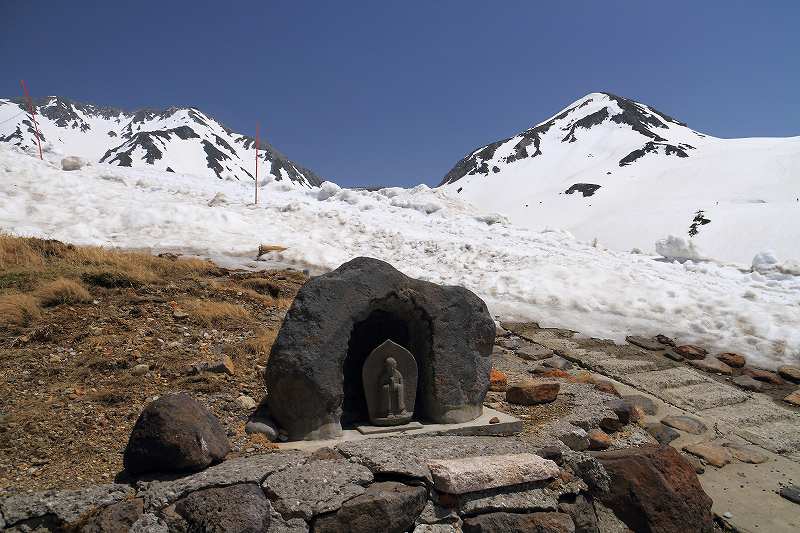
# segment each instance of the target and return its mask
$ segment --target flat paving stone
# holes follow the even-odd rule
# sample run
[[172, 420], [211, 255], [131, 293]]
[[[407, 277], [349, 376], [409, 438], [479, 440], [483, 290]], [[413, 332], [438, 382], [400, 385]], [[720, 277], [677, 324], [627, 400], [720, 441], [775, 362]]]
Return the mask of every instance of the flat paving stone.
[[517, 349], [515, 353], [519, 357], [526, 360], [539, 360], [546, 359], [553, 356], [554, 351], [538, 344], [532, 343], [526, 343], [526, 344]]
[[708, 463], [719, 468], [720, 468], [731, 462], [732, 458], [731, 454], [726, 448], [706, 442], [688, 445], [683, 447], [683, 450], [691, 454], [699, 457]]
[[791, 420], [785, 421], [780, 421], [770, 422], [755, 426], [740, 429], [735, 433], [750, 442], [778, 454], [797, 453], [800, 449], [800, 423], [796, 420]]
[[733, 374], [733, 369], [722, 361], [714, 357], [708, 357], [698, 360], [690, 360], [687, 364], [704, 371], [729, 376]]
[[531, 453], [495, 455], [448, 459], [432, 460], [427, 463], [432, 474], [433, 484], [438, 491], [450, 494], [460, 494], [551, 479], [559, 476], [560, 470], [556, 463]]
[[263, 483], [264, 490], [280, 514], [287, 518], [301, 518], [308, 520], [317, 515], [337, 511], [344, 502], [365, 492], [365, 488], [374, 478], [372, 472], [365, 466], [345, 460], [319, 460], [300, 465], [291, 466], [268, 477]]
[[724, 443], [723, 446], [728, 449], [734, 458], [742, 462], [750, 464], [761, 464], [768, 461], [768, 457], [766, 455], [755, 450], [751, 447], [733, 443]]
[[664, 389], [704, 383], [714, 383], [711, 379], [690, 368], [681, 366], [678, 367], [642, 373], [634, 373], [624, 377], [620, 380], [635, 387], [657, 395], [656, 393]]
[[645, 360], [609, 359], [601, 362], [595, 365], [597, 370], [601, 371], [615, 377], [619, 377], [631, 373], [635, 373], [653, 370], [657, 370], [658, 366], [654, 361]]
[[698, 435], [705, 433], [708, 429], [704, 423], [692, 417], [686, 416], [667, 416], [660, 421], [665, 425], [691, 434]]
[[749, 398], [747, 394], [733, 387], [714, 382], [679, 387], [661, 391], [660, 397], [676, 406], [692, 410], [702, 410], [727, 405], [742, 403]]
[[759, 392], [763, 390], [764, 386], [763, 382], [758, 381], [747, 375], [742, 375], [734, 377], [730, 382], [745, 390]]
[[744, 426], [753, 426], [783, 420], [796, 420], [800, 425], [800, 415], [789, 410], [781, 407], [771, 400], [755, 396], [744, 402], [737, 404], [712, 408], [703, 412], [703, 416], [738, 429]]

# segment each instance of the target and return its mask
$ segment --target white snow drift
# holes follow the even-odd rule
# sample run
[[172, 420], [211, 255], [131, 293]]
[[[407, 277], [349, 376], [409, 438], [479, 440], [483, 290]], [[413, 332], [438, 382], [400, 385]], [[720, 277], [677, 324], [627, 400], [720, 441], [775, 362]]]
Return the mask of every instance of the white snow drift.
[[493, 313], [503, 317], [531, 319], [546, 325], [569, 327], [586, 334], [618, 339], [629, 333], [648, 334], [662, 333], [745, 354], [754, 362], [770, 366], [800, 361], [800, 277], [777, 271], [774, 262], [753, 273], [710, 262], [663, 263], [644, 255], [609, 251], [575, 240], [568, 232], [552, 230], [537, 232], [507, 224], [502, 217], [487, 216], [448, 194], [422, 186], [411, 189], [386, 189], [375, 192], [357, 192], [326, 183], [321, 188], [299, 189], [285, 182], [271, 182], [262, 188], [262, 205], [251, 205], [252, 187], [242, 183], [96, 164], [71, 172], [62, 171], [56, 162], [42, 162], [13, 148], [0, 146], [0, 229], [17, 234], [34, 235], [78, 243], [161, 250], [190, 251], [230, 265], [245, 267], [267, 266], [253, 261], [259, 243], [287, 245], [286, 252], [267, 254], [272, 263], [316, 270], [331, 269], [354, 257], [363, 255], [384, 259], [408, 275], [441, 283], [464, 285], [485, 299]]

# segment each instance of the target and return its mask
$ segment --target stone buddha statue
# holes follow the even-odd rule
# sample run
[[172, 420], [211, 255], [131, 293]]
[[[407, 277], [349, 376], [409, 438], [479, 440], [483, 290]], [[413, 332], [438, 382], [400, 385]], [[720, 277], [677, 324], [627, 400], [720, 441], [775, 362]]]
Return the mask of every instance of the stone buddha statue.
[[407, 413], [405, 407], [404, 382], [403, 376], [397, 368], [397, 361], [392, 357], [387, 357], [384, 362], [384, 370], [380, 380], [381, 418], [407, 417]]
[[416, 396], [418, 373], [417, 364], [412, 354], [406, 349], [390, 340], [386, 341], [372, 351], [362, 366], [362, 382], [370, 423], [379, 426], [394, 426], [406, 424], [413, 418]]

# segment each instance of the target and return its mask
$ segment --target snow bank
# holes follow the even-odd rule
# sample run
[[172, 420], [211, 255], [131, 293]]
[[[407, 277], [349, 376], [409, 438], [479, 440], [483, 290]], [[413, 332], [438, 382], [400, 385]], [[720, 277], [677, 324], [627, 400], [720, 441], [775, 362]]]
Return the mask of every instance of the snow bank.
[[[626, 334], [665, 334], [718, 349], [742, 352], [754, 362], [770, 367], [800, 361], [800, 276], [777, 277], [707, 262], [661, 263], [647, 256], [605, 250], [577, 240], [564, 230], [533, 231], [507, 224], [502, 218], [486, 218], [465, 202], [426, 187], [359, 192], [328, 185], [313, 189], [296, 189], [276, 181], [263, 186], [259, 206], [252, 205], [252, 185], [149, 170], [97, 165], [66, 173], [58, 165], [0, 146], [0, 228], [9, 232], [53, 238], [78, 243], [196, 253], [230, 266], [261, 268], [276, 264], [252, 261], [259, 243], [269, 242], [289, 247], [286, 251], [269, 254], [278, 264], [321, 271], [334, 268], [353, 257], [367, 255], [388, 261], [406, 274], [440, 283], [466, 286], [484, 298], [493, 313], [502, 317], [534, 320], [545, 326], [562, 326], [595, 336], [622, 340]], [[211, 208], [206, 204], [220, 192], [228, 202]]]
[[668, 259], [685, 260], [701, 260], [703, 259], [694, 243], [686, 240], [681, 237], [671, 235], [666, 238], [655, 242], [656, 253]]

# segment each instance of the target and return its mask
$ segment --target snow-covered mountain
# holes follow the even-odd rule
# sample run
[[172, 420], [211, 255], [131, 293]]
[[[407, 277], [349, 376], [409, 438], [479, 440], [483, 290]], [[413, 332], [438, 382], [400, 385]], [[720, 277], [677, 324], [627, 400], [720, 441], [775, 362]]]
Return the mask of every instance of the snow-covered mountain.
[[456, 164], [439, 185], [442, 189], [487, 210], [502, 213], [518, 224], [537, 229], [548, 227], [567, 229], [581, 239], [623, 250], [634, 248], [652, 251], [657, 240], [673, 235], [689, 240], [701, 255], [725, 260], [749, 263], [755, 254], [769, 248], [783, 258], [800, 258], [800, 137], [774, 138], [720, 139], [694, 131], [683, 123], [648, 106], [608, 93], [590, 93], [550, 118], [514, 136], [476, 149]]
[[[171, 108], [164, 110], [143, 110], [132, 112], [80, 103], [56, 96], [34, 100], [37, 121], [45, 149], [59, 154], [80, 156], [92, 161], [130, 167], [150, 166], [155, 169], [193, 175], [244, 180], [253, 180], [255, 155], [255, 139], [232, 131], [196, 108]], [[23, 99], [0, 99], [0, 142], [10, 143], [25, 149], [36, 149], [35, 130]], [[319, 185], [322, 181], [313, 172], [293, 162], [270, 145], [262, 141], [259, 147], [259, 176], [273, 175], [274, 179], [306, 187]]]

